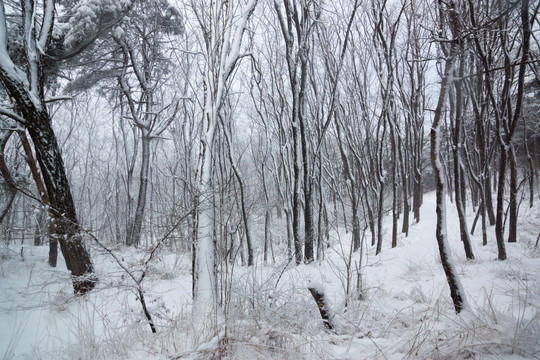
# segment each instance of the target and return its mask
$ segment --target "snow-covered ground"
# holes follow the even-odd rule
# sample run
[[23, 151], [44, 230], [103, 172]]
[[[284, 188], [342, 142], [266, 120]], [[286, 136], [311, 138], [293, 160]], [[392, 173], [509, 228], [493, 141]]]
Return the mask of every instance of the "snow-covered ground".
[[[294, 267], [282, 262], [269, 267], [259, 264], [250, 268], [230, 265], [219, 269], [218, 280], [222, 285], [222, 312], [218, 314], [219, 324], [203, 332], [195, 330], [191, 322], [191, 262], [188, 254], [176, 254], [167, 247], [150, 263], [147, 276], [141, 285], [151, 314], [157, 326], [157, 333], [153, 335], [139, 303], [135, 283], [110, 255], [95, 246], [92, 251], [100, 282], [95, 290], [83, 297], [73, 297], [69, 277], [62, 261], [55, 270], [47, 267], [47, 247], [20, 246], [0, 249], [0, 355], [5, 359], [164, 359], [172, 358], [295, 359], [540, 359], [540, 249], [534, 249], [540, 230], [540, 205], [532, 209], [521, 206], [518, 244], [507, 244], [508, 260], [498, 262], [495, 240], [491, 227], [487, 246], [481, 246], [480, 228], [472, 238], [476, 260], [467, 262], [459, 236], [459, 227], [454, 205], [448, 201], [448, 234], [453, 256], [472, 309], [457, 316], [454, 312], [434, 236], [435, 220], [435, 193], [425, 195], [420, 223], [412, 225], [409, 236], [400, 235], [398, 248], [390, 249], [390, 220], [387, 224], [382, 254], [375, 256], [373, 247], [366, 247], [362, 264], [363, 300], [356, 295], [356, 269], [360, 259], [358, 251], [349, 258], [350, 235], [343, 230], [332, 233], [332, 246], [326, 250], [326, 259], [319, 263]], [[326, 330], [307, 286], [317, 287], [325, 291], [333, 315], [334, 331]], [[122, 263], [136, 276], [144, 266], [145, 252], [133, 249], [112, 249]], [[469, 208], [469, 227], [475, 216]]]

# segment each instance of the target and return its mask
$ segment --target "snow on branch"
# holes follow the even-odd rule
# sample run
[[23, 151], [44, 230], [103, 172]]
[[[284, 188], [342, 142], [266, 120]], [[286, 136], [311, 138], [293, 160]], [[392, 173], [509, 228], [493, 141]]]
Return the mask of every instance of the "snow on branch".
[[54, 19], [54, 4], [53, 0], [46, 0], [44, 6], [44, 12], [43, 21], [38, 41], [38, 49], [43, 55], [45, 52], [45, 48], [52, 32], [53, 23]]
[[243, 35], [247, 22], [249, 18], [253, 12], [258, 0], [250, 0], [241, 11], [241, 15], [235, 30], [227, 56], [225, 60], [224, 73], [228, 75], [230, 73], [239, 57], [239, 52]]
[[0, 4], [0, 76], [3, 78], [10, 78], [12, 82], [27, 84], [26, 76], [13, 62], [8, 53], [7, 48], [7, 31], [5, 11], [3, 0]]
[[0, 4], [0, 53], [4, 54], [5, 52], [7, 55], [7, 45], [6, 47], [7, 39], [6, 21], [5, 14], [5, 10], [3, 0]]
[[45, 100], [45, 103], [49, 103], [61, 101], [66, 101], [71, 100], [74, 98], [71, 96], [54, 96], [56, 97], [51, 97]]
[[14, 112], [8, 109], [1, 107], [0, 108], [0, 114], [8, 117], [18, 122], [19, 123], [24, 125], [26, 123], [25, 119], [18, 115]]

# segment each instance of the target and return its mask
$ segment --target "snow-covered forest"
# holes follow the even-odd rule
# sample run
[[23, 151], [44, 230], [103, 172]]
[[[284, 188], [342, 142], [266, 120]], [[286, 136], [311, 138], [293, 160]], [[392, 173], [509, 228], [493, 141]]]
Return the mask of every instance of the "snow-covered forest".
[[0, 0], [0, 355], [7, 359], [540, 359], [540, 0]]

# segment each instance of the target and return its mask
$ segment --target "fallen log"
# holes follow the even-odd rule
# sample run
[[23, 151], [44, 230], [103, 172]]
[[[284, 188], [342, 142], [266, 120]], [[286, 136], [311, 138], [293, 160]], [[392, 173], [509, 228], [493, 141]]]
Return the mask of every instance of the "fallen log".
[[330, 330], [334, 330], [334, 326], [332, 322], [332, 314], [328, 305], [324, 292], [322, 288], [317, 286], [309, 286], [308, 288], [317, 305], [324, 324], [326, 328]]

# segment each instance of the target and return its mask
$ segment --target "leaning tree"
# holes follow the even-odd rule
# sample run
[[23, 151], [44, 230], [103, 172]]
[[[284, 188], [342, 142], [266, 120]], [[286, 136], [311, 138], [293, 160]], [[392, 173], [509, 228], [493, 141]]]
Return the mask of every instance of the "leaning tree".
[[95, 285], [96, 279], [89, 253], [85, 247], [81, 234], [82, 230], [79, 224], [59, 145], [52, 124], [52, 120], [47, 104], [50, 100], [45, 97], [46, 82], [49, 78], [45, 70], [52, 62], [51, 50], [60, 43], [57, 38], [53, 39], [53, 30], [55, 21], [55, 0], [43, 0], [40, 5], [32, 0], [23, 0], [19, 2], [0, 2], [0, 79], [8, 98], [4, 100], [0, 113], [16, 121], [23, 126], [31, 138], [49, 201], [49, 212], [54, 224], [51, 236], [58, 241], [68, 269], [72, 274], [75, 293], [83, 294], [91, 290]]

